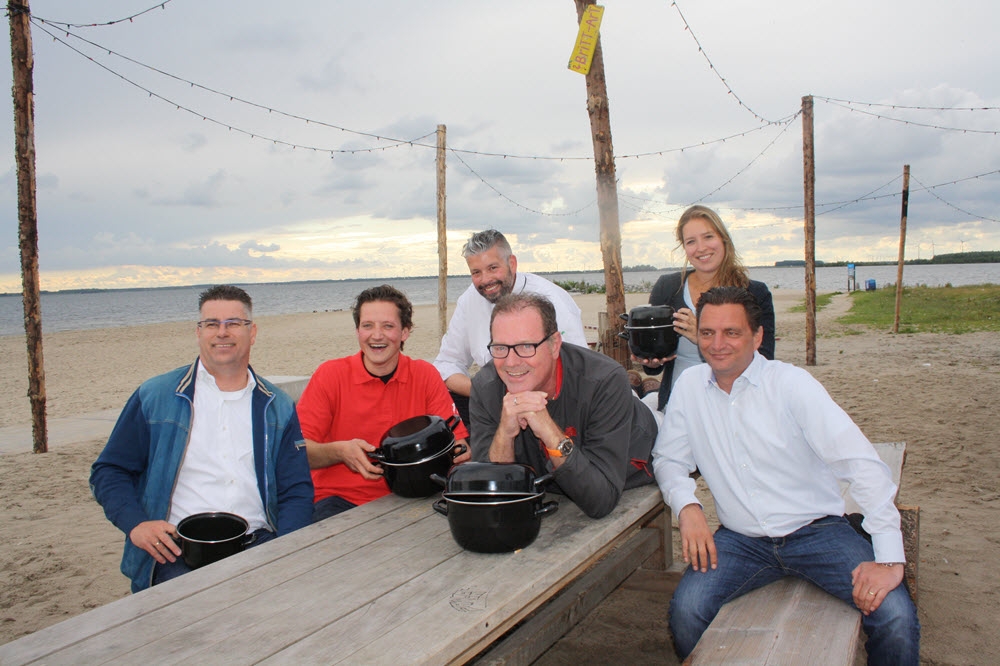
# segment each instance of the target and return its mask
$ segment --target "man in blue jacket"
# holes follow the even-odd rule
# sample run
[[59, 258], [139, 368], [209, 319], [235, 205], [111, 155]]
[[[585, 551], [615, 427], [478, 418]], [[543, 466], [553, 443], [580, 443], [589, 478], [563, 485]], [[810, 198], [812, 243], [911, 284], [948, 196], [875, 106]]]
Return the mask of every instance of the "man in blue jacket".
[[190, 571], [181, 557], [176, 528], [180, 520], [195, 513], [221, 511], [238, 514], [248, 521], [247, 545], [255, 545], [310, 524], [313, 491], [303, 439], [293, 402], [285, 393], [254, 373], [248, 362], [256, 336], [251, 297], [239, 287], [220, 285], [204, 291], [199, 298], [200, 316], [196, 331], [200, 353], [194, 363], [148, 380], [130, 397], [105, 447], [93, 465], [90, 480], [91, 490], [110, 521], [127, 535], [120, 569], [132, 582], [133, 593]]

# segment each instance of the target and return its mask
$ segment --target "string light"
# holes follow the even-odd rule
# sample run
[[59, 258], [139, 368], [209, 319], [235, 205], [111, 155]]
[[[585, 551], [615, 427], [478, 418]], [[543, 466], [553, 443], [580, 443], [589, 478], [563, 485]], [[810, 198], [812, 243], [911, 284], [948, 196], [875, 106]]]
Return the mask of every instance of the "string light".
[[847, 109], [852, 112], [867, 115], [880, 119], [910, 125], [940, 130], [967, 133], [971, 133], [997, 135], [1000, 130], [984, 130], [969, 128], [951, 127], [902, 119], [856, 108], [850, 103], [842, 103], [826, 98], [819, 98], [829, 104]]
[[[121, 80], [145, 92], [149, 96], [170, 104], [178, 110], [184, 111], [203, 120], [255, 139], [268, 141], [275, 145], [280, 145], [294, 149], [299, 148], [312, 151], [333, 154], [349, 154], [370, 153], [405, 146], [434, 147], [428, 144], [421, 144], [420, 141], [436, 133], [431, 131], [415, 139], [399, 139], [384, 137], [379, 135], [351, 130], [281, 112], [277, 112], [301, 120], [380, 140], [389, 141], [390, 145], [357, 149], [331, 148], [295, 143], [249, 131], [195, 110], [161, 95], [119, 73], [69, 44], [43, 27], [37, 27], [60, 43]], [[160, 71], [137, 62], [132, 61], [151, 70], [218, 95], [226, 95], [200, 85]], [[275, 110], [227, 95], [232, 100], [241, 102], [271, 112]], [[109, 50], [109, 54], [113, 54], [125, 58]], [[89, 40], [81, 40], [91, 44]]]
[[798, 114], [789, 119], [781, 130], [750, 162], [736, 173], [729, 179], [711, 191], [692, 202], [688, 205], [693, 205], [703, 201], [712, 195], [720, 191], [748, 169], [769, 150], [788, 129], [791, 126], [792, 122], [798, 115]]
[[965, 210], [946, 200], [933, 191], [933, 187], [940, 187], [940, 185], [931, 187], [925, 186], [911, 174], [912, 179], [923, 187], [923, 190], [929, 192], [934, 197], [946, 205], [959, 212], [977, 219], [995, 222], [1000, 222], [1000, 220], [979, 215]]
[[[316, 125], [378, 140], [393, 142], [390, 146], [355, 150], [323, 148], [277, 141], [282, 144], [323, 152], [340, 153], [349, 153], [369, 152], [406, 145], [417, 147], [436, 149], [436, 144], [419, 142], [434, 132], [417, 139], [407, 139], [390, 137], [345, 127], [274, 108], [251, 101], [234, 94], [221, 91], [170, 73], [142, 62], [68, 31], [64, 31], [67, 35], [103, 52], [160, 75], [234, 102], [308, 124]], [[767, 122], [757, 127], [721, 137], [678, 147], [660, 149], [641, 153], [618, 155], [615, 159], [646, 158], [705, 147], [743, 137], [778, 123], [786, 123], [798, 116], [797, 112], [774, 123]], [[507, 159], [562, 161], [592, 161], [594, 156], [545, 156], [483, 151], [458, 148], [448, 148], [454, 152], [469, 155]], [[37, 27], [59, 43], [130, 84], [159, 99], [165, 98], [132, 81], [123, 75], [74, 47], [42, 26]], [[187, 110], [192, 114], [220, 125], [250, 135], [249, 131], [236, 129], [224, 122], [187, 108], [175, 102], [169, 102], [181, 110]], [[251, 138], [260, 138], [259, 133]]]
[[702, 55], [708, 64], [710, 69], [723, 84], [729, 93], [737, 102], [740, 106], [750, 113], [756, 118], [763, 122], [770, 124], [775, 124], [782, 121], [771, 121], [752, 110], [735, 92], [714, 64], [701, 44], [687, 20], [684, 16], [678, 4], [675, 1], [670, 4], [675, 8], [683, 23], [686, 31], [690, 34], [696, 45], [700, 54]]
[[[898, 175], [886, 183], [865, 194], [852, 199], [819, 203], [815, 204], [817, 208], [835, 207], [815, 214], [818, 216], [828, 214], [850, 205], [866, 202], [901, 197], [900, 191], [883, 194], [875, 194], [900, 180], [902, 176]], [[963, 182], [1000, 174], [999, 169], [928, 186], [923, 184], [911, 174], [911, 179], [920, 184], [921, 188], [911, 188], [911, 193], [926, 191], [943, 203], [966, 215], [979, 219], [996, 222], [1000, 220], [974, 214], [953, 204], [936, 194], [933, 190]], [[773, 212], [789, 210], [802, 210], [803, 204], [766, 207], [731, 207], [744, 212]], [[793, 219], [784, 221], [759, 225], [731, 226], [732, 229], [749, 229], [795, 223], [800, 220]], [[662, 213], [651, 210], [645, 205], [633, 205], [625, 201], [622, 205], [638, 212], [644, 212], [658, 216]], [[626, 192], [619, 192], [619, 198], [651, 203], [657, 201], [632, 195]], [[677, 205], [661, 214], [665, 215], [669, 213], [685, 209], [688, 205]], [[668, 206], [673, 205], [668, 202], [663, 203]]]
[[133, 19], [158, 9], [162, 9], [173, 0], [164, 0], [163, 2], [141, 11], [126, 17], [101, 23], [88, 23], [80, 24], [50, 20], [35, 16], [33, 17], [42, 22], [67, 28], [105, 27], [125, 22], [133, 22]]
[[516, 201], [502, 192], [488, 181], [471, 167], [456, 151], [449, 149], [463, 166], [475, 176], [484, 184], [504, 199], [515, 206], [522, 209], [535, 214], [551, 217], [559, 217], [574, 216], [591, 207], [596, 203], [596, 199], [584, 206], [576, 210], [563, 213], [546, 212], [531, 208]]
[[1000, 111], [1000, 107], [942, 107], [920, 106], [913, 106], [890, 103], [875, 103], [855, 101], [842, 99], [819, 96], [813, 96], [814, 98], [822, 101], [843, 103], [844, 104], [886, 108], [905, 110], [938, 111]]
[[[655, 215], [663, 216], [667, 216], [701, 202], [720, 191], [749, 169], [755, 163], [782, 137], [787, 130], [791, 127], [792, 123], [799, 114], [796, 114], [786, 120], [780, 132], [752, 159], [743, 167], [734, 174], [727, 180], [709, 192], [695, 200], [683, 205], [678, 205], [673, 208], [660, 212], [652, 211], [648, 211], [643, 207], [636, 207], [625, 203], [626, 207], [630, 208], [639, 212], [648, 212]], [[638, 200], [640, 198], [632, 196], [631, 198]]]

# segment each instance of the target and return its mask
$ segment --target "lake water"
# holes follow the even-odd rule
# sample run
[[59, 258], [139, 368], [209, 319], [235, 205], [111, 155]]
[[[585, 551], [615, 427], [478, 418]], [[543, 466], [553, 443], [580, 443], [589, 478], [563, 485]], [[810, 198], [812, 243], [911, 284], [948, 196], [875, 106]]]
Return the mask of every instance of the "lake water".
[[[205, 287], [168, 288], [46, 293], [41, 296], [43, 333], [191, 320], [195, 318], [198, 295]], [[336, 280], [317, 282], [266, 283], [243, 285], [254, 299], [254, 310], [257, 315], [291, 314], [307, 312], [349, 309], [356, 295], [364, 289], [388, 282], [402, 290], [415, 305], [437, 304], [437, 277], [363, 280]], [[903, 282], [905, 286], [927, 285], [932, 286], [1000, 283], [1000, 264], [955, 264], [905, 266]], [[800, 267], [756, 267], [750, 269], [751, 278], [765, 282], [772, 289], [804, 290], [804, 269]], [[23, 309], [20, 295], [0, 296], [0, 335], [23, 335]], [[861, 288], [872, 278], [879, 288], [896, 283], [896, 266], [858, 266], [855, 273], [857, 285]], [[845, 291], [847, 287], [847, 269], [843, 267], [819, 267], [816, 272], [817, 292]], [[664, 271], [650, 272], [628, 272], [623, 275], [626, 285], [648, 289]], [[546, 274], [547, 278], [556, 281], [583, 281], [593, 284], [603, 283], [603, 274], [599, 272]], [[448, 301], [452, 302], [471, 284], [465, 275], [448, 278]]]

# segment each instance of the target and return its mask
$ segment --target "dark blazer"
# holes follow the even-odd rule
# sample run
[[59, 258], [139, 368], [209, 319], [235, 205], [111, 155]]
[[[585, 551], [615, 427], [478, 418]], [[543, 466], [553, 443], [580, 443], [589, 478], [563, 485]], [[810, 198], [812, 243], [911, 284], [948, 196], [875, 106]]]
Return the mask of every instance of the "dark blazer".
[[[758, 351], [769, 360], [774, 360], [775, 340], [775, 317], [772, 296], [767, 286], [762, 282], [750, 280], [749, 291], [757, 300], [762, 309], [763, 341]], [[676, 309], [688, 307], [683, 298], [681, 273], [677, 272], [660, 276], [651, 291], [649, 301], [650, 305], [668, 305]], [[673, 360], [671, 361], [659, 368], [643, 368], [647, 374], [654, 375], [663, 372], [658, 399], [658, 409], [663, 411], [670, 394], [672, 379]]]

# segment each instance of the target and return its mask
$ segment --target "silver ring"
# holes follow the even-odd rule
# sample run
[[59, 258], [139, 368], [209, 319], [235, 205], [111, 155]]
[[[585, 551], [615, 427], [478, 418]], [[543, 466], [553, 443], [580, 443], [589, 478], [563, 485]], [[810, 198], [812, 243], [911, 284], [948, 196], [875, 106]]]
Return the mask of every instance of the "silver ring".
[[161, 543], [158, 539], [158, 541], [156, 541], [154, 545], [157, 546], [161, 545]]
[[868, 594], [872, 596], [876, 595], [876, 592], [872, 591], [869, 591]]
[[516, 405], [518, 404], [518, 400], [516, 396], [515, 396], [513, 401], [514, 405]]

